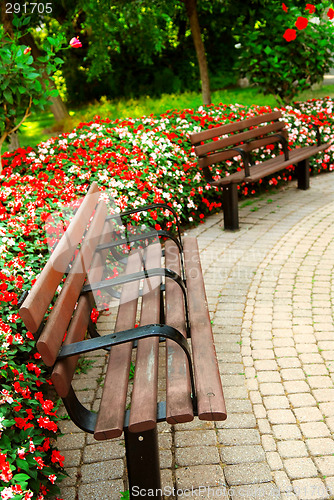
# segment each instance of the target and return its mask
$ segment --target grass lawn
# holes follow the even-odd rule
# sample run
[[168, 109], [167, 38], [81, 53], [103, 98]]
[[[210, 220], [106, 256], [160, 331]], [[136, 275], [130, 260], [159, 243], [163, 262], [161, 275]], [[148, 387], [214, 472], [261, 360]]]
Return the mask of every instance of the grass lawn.
[[[109, 101], [103, 97], [100, 102], [91, 103], [77, 109], [70, 109], [71, 118], [64, 123], [55, 123], [52, 113], [48, 112], [32, 114], [30, 118], [23, 125], [20, 130], [20, 147], [35, 146], [40, 142], [65, 131], [71, 131], [78, 123], [92, 120], [94, 116], [99, 115], [104, 118], [121, 119], [129, 117], [136, 118], [152, 114], [160, 114], [172, 109], [197, 108], [202, 104], [201, 93], [188, 92], [181, 94], [163, 95], [159, 98], [152, 98], [148, 96], [144, 96], [138, 99], [122, 99]], [[277, 106], [274, 96], [261, 94], [254, 88], [249, 87], [243, 89], [239, 88], [225, 89], [213, 92], [212, 99], [213, 104], [222, 104], [262, 105]], [[298, 100], [305, 100], [329, 96], [334, 97], [334, 85], [325, 85], [318, 89], [305, 92], [298, 96]], [[3, 152], [7, 149], [3, 147]]]

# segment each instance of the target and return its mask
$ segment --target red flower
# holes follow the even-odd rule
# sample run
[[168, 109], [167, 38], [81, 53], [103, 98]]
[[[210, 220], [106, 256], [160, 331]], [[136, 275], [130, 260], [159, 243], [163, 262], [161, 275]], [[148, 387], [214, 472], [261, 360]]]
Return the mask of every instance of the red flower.
[[312, 4], [306, 4], [305, 10], [308, 10], [309, 12], [309, 14], [313, 14], [314, 13], [316, 9], [314, 5]]
[[288, 10], [287, 6], [283, 3], [282, 4], [282, 8], [284, 12], [288, 12]]
[[287, 29], [282, 37], [288, 42], [292, 41], [296, 39], [296, 31], [293, 29]]
[[331, 20], [334, 18], [334, 12], [333, 8], [329, 8], [328, 12], [327, 13], [328, 18]]
[[298, 17], [296, 22], [295, 25], [298, 30], [302, 30], [306, 28], [308, 24], [308, 19], [300, 16], [301, 17]]
[[78, 37], [74, 37], [70, 40], [69, 45], [73, 48], [78, 48], [82, 47], [82, 43], [80, 41]]

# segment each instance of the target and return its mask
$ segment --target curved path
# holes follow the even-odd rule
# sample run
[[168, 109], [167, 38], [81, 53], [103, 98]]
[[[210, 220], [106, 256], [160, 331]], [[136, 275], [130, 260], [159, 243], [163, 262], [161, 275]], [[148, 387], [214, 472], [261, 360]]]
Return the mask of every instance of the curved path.
[[[203, 498], [264, 499], [334, 499], [334, 174], [326, 174], [311, 179], [311, 188], [307, 191], [297, 190], [294, 182], [286, 189], [240, 205], [241, 229], [235, 233], [222, 230], [222, 214], [214, 215], [199, 227], [188, 232], [198, 236], [202, 262], [217, 351], [228, 411], [228, 421], [214, 425], [198, 421], [173, 427], [164, 424], [160, 425], [161, 466], [166, 495], [172, 498], [197, 495]], [[78, 430], [67, 420], [61, 425], [65, 434], [57, 443], [65, 455], [65, 464], [70, 476], [62, 485], [62, 499], [118, 499], [125, 488], [124, 446], [121, 440], [100, 444]], [[94, 408], [101, 391], [97, 381], [104, 369], [104, 357], [95, 357], [94, 368], [76, 382], [84, 391], [85, 398]], [[108, 327], [106, 318], [100, 325], [101, 330]]]

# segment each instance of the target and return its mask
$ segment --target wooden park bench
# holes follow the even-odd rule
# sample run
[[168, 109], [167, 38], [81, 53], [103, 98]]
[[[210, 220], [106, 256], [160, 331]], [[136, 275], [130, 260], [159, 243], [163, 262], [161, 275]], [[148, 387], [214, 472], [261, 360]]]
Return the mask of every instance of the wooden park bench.
[[[164, 231], [123, 236], [116, 231], [115, 215], [110, 214], [96, 183], [92, 183], [88, 192], [29, 293], [22, 299], [19, 313], [27, 329], [36, 335], [37, 348], [45, 364], [53, 369], [51, 377], [57, 392], [62, 398], [69, 415], [76, 425], [99, 440], [118, 438], [124, 430], [130, 495], [133, 487], [156, 490], [155, 498], [161, 498], [161, 493], [157, 422], [166, 421], [170, 424], [189, 422], [196, 416], [203, 420], [215, 421], [226, 419], [226, 412], [196, 239], [192, 237], [181, 239], [179, 227], [176, 237]], [[110, 350], [99, 412], [95, 413], [84, 407], [75, 393], [71, 383], [79, 356], [99, 349]], [[107, 292], [119, 304], [114, 331], [100, 337], [90, 319], [97, 293]], [[154, 209], [173, 210], [163, 203], [121, 213], [122, 219], [132, 213]], [[121, 271], [116, 277], [104, 276], [112, 255]], [[129, 393], [129, 371], [133, 358], [135, 366], [130, 408], [127, 408]], [[163, 378], [166, 382], [165, 397], [158, 400], [158, 382]], [[165, 370], [158, 376], [159, 358], [165, 358]]]
[[[317, 144], [293, 148], [288, 145], [288, 135], [286, 124], [281, 120], [282, 116], [281, 111], [275, 111], [210, 129], [190, 135], [191, 144], [195, 146], [195, 152], [198, 157], [198, 164], [204, 175], [207, 182], [222, 189], [222, 197], [224, 216], [224, 225], [225, 229], [235, 230], [239, 228], [238, 205], [238, 191], [237, 186], [242, 183], [253, 183], [264, 177], [269, 176], [292, 165], [296, 165], [298, 188], [305, 190], [309, 188], [309, 158], [326, 149], [332, 144], [326, 143], [321, 144], [320, 132], [316, 125], [310, 124], [317, 129]], [[240, 155], [243, 162], [243, 168], [236, 172], [225, 176], [213, 176], [210, 166], [230, 159]], [[267, 160], [254, 163], [259, 150], [276, 143], [281, 143], [280, 154]], [[257, 154], [250, 154], [256, 150]]]

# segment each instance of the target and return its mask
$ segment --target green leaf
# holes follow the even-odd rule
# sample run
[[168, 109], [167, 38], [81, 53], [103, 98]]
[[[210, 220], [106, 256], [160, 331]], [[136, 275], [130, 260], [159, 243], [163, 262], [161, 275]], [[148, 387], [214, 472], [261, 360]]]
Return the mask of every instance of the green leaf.
[[20, 474], [15, 474], [13, 477], [14, 480], [18, 482], [25, 482], [29, 480], [30, 478], [31, 477], [26, 474], [22, 473], [18, 473]]
[[56, 41], [55, 39], [51, 37], [47, 37], [47, 39], [49, 42], [51, 46], [55, 46], [56, 45]]
[[8, 88], [4, 90], [4, 96], [7, 102], [11, 104], [13, 104], [13, 96], [11, 91]]
[[266, 46], [266, 49], [265, 47], [264, 52], [268, 55], [272, 53], [272, 49], [268, 46]]

